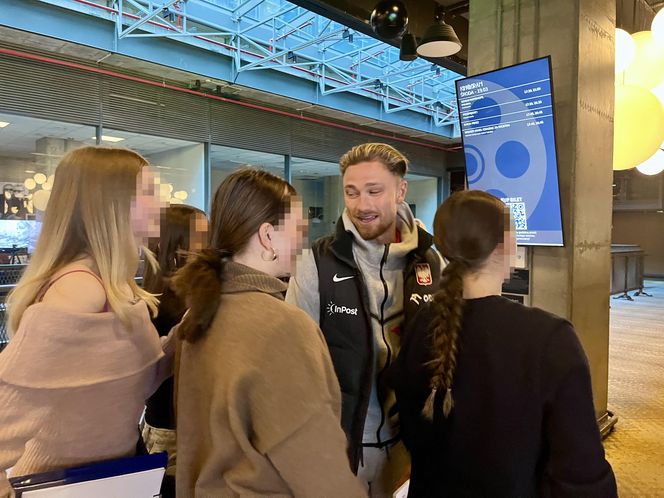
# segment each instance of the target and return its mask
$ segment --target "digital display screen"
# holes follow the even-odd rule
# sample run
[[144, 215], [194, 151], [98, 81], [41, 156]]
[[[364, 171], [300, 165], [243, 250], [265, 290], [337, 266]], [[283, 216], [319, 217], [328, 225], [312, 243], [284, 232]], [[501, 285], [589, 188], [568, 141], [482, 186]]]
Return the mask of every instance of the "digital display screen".
[[34, 220], [0, 220], [0, 249], [11, 249], [14, 245], [18, 248], [27, 248], [29, 253], [33, 253], [40, 231], [41, 223]]
[[516, 226], [518, 245], [563, 246], [563, 236], [559, 188], [550, 58], [546, 57], [455, 81], [468, 184], [470, 190], [481, 190], [493, 194], [508, 205]]

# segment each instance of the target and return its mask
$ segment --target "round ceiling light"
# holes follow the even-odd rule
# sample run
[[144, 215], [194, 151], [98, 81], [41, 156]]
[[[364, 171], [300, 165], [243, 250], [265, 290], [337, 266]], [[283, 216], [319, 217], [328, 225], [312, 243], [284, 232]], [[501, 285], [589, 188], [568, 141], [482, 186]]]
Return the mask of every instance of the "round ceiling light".
[[647, 160], [636, 167], [637, 170], [643, 174], [651, 176], [656, 175], [664, 171], [664, 152], [662, 149], [658, 149], [656, 153]]
[[629, 33], [621, 29], [616, 29], [615, 34], [615, 70], [616, 74], [624, 71], [632, 62], [636, 54], [636, 43]]

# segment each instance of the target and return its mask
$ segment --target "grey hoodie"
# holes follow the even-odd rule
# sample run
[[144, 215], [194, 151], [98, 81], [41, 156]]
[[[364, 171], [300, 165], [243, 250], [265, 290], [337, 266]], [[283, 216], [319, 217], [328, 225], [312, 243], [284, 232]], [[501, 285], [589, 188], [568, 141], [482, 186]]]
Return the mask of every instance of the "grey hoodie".
[[[388, 440], [397, 435], [398, 429], [396, 416], [388, 420], [387, 415], [396, 402], [393, 391], [378, 392], [377, 382], [380, 372], [385, 368], [389, 351], [392, 362], [400, 349], [400, 328], [404, 318], [403, 307], [404, 299], [403, 294], [404, 278], [403, 273], [408, 254], [418, 247], [418, 236], [413, 214], [405, 202], [398, 207], [397, 226], [401, 238], [400, 242], [386, 245], [362, 239], [345, 209], [342, 215], [343, 227], [354, 236], [353, 252], [354, 258], [366, 284], [374, 343], [374, 378], [364, 430], [363, 443], [374, 443]], [[305, 251], [298, 261], [295, 274], [291, 279], [286, 297], [286, 301], [297, 305], [311, 316], [315, 321], [319, 323], [320, 303], [318, 273], [312, 251]], [[381, 279], [381, 263], [387, 250], [387, 257], [382, 269], [383, 279]], [[385, 296], [384, 282], [387, 287], [387, 296]], [[381, 311], [381, 305], [385, 299], [385, 305]], [[380, 425], [385, 413], [385, 422]]]

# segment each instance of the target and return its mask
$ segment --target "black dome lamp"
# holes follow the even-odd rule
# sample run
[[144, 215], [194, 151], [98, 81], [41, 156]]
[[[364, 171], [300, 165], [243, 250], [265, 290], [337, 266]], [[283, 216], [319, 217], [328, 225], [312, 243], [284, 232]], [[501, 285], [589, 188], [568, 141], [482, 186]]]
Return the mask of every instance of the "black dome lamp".
[[371, 13], [370, 24], [374, 32], [383, 39], [393, 39], [398, 38], [404, 34], [408, 25], [408, 14], [405, 6], [400, 0], [383, 0], [376, 5]]
[[400, 60], [405, 61], [413, 61], [417, 59], [417, 42], [414, 35], [412, 33], [406, 32], [402, 37], [400, 45]]
[[437, 7], [435, 14], [436, 23], [430, 26], [425, 32], [420, 44], [417, 49], [418, 55], [431, 58], [446, 57], [457, 53], [461, 50], [462, 45], [452, 26], [446, 23], [444, 19], [445, 15], [444, 11], [442, 7]]

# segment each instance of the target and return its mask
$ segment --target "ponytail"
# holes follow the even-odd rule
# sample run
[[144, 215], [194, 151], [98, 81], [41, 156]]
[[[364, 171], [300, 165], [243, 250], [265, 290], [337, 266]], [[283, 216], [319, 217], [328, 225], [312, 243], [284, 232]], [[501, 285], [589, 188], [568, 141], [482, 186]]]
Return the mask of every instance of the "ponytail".
[[243, 252], [264, 223], [276, 225], [285, 218], [291, 207], [292, 198], [297, 193], [292, 186], [282, 179], [268, 172], [251, 168], [243, 168], [233, 172], [224, 179], [215, 193], [211, 208], [210, 235], [209, 246], [177, 272], [173, 280], [173, 288], [179, 296], [185, 299], [188, 309], [178, 329], [178, 338], [193, 343], [200, 339], [209, 328], [218, 310], [221, 298], [222, 276], [225, 263], [233, 256]]
[[464, 302], [463, 295], [463, 278], [468, 270], [468, 265], [458, 260], [453, 260], [445, 268], [443, 272], [439, 291], [434, 296], [432, 310], [435, 316], [431, 326], [432, 348], [434, 359], [428, 363], [432, 373], [431, 384], [431, 392], [425, 403], [422, 413], [426, 419], [432, 420], [438, 392], [445, 392], [442, 404], [443, 415], [447, 418], [454, 405], [452, 386], [456, 365], [458, 349], [458, 340], [462, 324]]
[[193, 343], [200, 339], [209, 328], [218, 310], [221, 297], [222, 274], [225, 263], [231, 255], [230, 251], [207, 248], [203, 250], [175, 274], [172, 280], [172, 287], [178, 296], [185, 300], [188, 311], [184, 316], [178, 328], [178, 339]]

